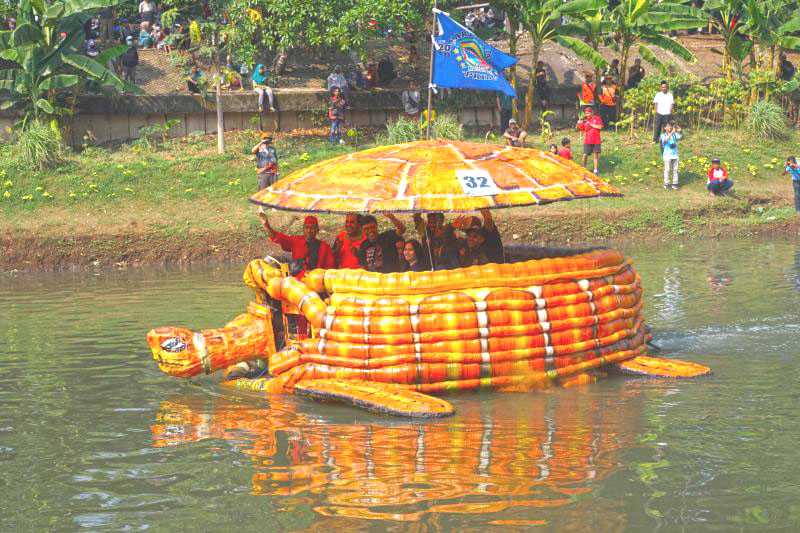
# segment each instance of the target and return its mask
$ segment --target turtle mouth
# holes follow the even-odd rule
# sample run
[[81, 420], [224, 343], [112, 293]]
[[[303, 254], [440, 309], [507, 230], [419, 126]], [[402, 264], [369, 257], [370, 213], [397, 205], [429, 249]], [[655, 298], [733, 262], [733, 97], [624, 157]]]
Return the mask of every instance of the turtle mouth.
[[187, 348], [187, 344], [178, 337], [174, 337], [164, 340], [160, 345], [161, 349], [167, 352], [172, 353], [178, 353], [185, 350]]

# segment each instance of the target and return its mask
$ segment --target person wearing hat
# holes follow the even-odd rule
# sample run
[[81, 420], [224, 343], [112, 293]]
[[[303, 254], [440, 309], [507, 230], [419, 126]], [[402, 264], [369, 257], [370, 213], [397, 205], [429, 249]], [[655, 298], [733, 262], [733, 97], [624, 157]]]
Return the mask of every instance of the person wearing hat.
[[710, 194], [716, 196], [726, 194], [733, 186], [733, 181], [729, 179], [727, 169], [721, 165], [721, 162], [719, 158], [714, 158], [708, 172], [708, 179], [706, 187]]
[[527, 132], [521, 129], [515, 119], [511, 118], [508, 123], [508, 127], [505, 131], [503, 135], [509, 146], [518, 147], [523, 147], [527, 136]]
[[278, 159], [276, 150], [273, 145], [273, 139], [271, 135], [265, 131], [260, 134], [260, 142], [252, 148], [251, 153], [256, 156], [256, 169], [258, 180], [258, 190], [262, 190], [275, 182], [278, 176]]
[[312, 215], [306, 216], [303, 227], [303, 236], [291, 236], [275, 230], [270, 224], [266, 213], [260, 208], [258, 212], [262, 225], [269, 235], [270, 239], [280, 246], [283, 250], [291, 253], [290, 273], [298, 279], [302, 279], [306, 272], [318, 268], [335, 268], [334, 256], [330, 246], [317, 238], [319, 227], [317, 218]]
[[120, 56], [120, 61], [123, 68], [123, 80], [135, 85], [135, 71], [139, 61], [138, 53], [136, 45], [135, 46], [133, 36], [130, 35], [126, 37], [127, 50]]

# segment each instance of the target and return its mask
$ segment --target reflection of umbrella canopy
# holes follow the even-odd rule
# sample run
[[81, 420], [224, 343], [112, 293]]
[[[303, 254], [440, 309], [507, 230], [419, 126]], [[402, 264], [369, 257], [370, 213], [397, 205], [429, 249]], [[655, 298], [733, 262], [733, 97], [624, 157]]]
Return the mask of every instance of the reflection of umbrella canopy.
[[334, 158], [294, 172], [251, 197], [251, 201], [257, 204], [287, 210], [342, 213], [468, 211], [484, 208], [512, 207], [602, 196], [622, 196], [618, 190], [576, 164], [540, 150], [455, 141], [433, 140], [379, 147]]

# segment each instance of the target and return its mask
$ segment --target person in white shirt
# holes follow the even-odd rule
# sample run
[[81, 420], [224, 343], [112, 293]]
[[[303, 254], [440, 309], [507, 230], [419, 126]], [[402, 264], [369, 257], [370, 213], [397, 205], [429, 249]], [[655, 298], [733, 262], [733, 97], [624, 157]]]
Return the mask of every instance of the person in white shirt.
[[348, 84], [345, 77], [342, 72], [342, 69], [340, 65], [336, 65], [332, 73], [328, 76], [327, 81], [327, 88], [330, 93], [333, 87], [339, 87], [344, 93], [348, 88]]
[[674, 103], [674, 95], [669, 91], [669, 87], [667, 81], [661, 81], [660, 86], [660, 91], [654, 96], [653, 103], [655, 108], [654, 129], [653, 139], [654, 143], [659, 143], [661, 135], [665, 126], [672, 118]]
[[148, 0], [144, 0], [140, 2], [138, 10], [142, 22], [145, 22], [149, 24], [153, 23], [155, 19], [156, 6], [154, 2]]

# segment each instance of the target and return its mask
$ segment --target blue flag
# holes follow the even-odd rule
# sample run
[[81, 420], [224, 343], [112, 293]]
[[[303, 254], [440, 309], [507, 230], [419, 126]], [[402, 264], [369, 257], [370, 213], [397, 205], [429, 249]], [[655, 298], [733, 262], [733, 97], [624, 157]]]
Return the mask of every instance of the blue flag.
[[501, 73], [504, 69], [516, 64], [517, 59], [500, 51], [481, 40], [473, 33], [453, 20], [445, 13], [434, 9], [438, 29], [434, 38], [434, 58], [432, 84], [438, 87], [496, 91], [502, 92], [512, 97], [516, 97], [514, 89]]

